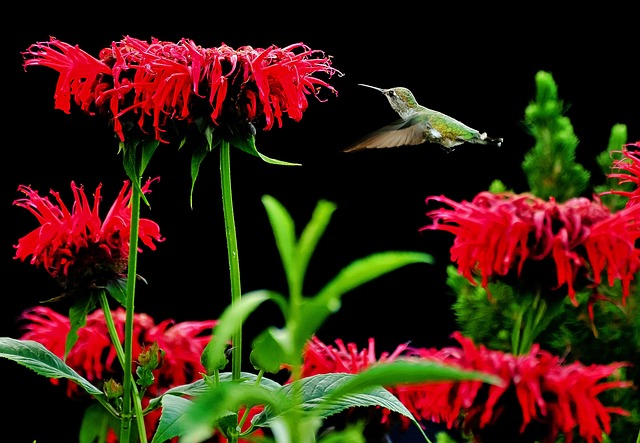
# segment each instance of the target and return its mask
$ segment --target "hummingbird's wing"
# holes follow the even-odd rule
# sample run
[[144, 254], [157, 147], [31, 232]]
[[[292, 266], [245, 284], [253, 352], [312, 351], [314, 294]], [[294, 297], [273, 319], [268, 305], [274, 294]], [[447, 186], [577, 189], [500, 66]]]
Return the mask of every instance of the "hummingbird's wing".
[[421, 144], [426, 140], [425, 131], [429, 131], [433, 128], [424, 124], [416, 124], [413, 119], [408, 120], [400, 119], [369, 134], [342, 151], [344, 152], [351, 152], [365, 149], [382, 148], [388, 148]]

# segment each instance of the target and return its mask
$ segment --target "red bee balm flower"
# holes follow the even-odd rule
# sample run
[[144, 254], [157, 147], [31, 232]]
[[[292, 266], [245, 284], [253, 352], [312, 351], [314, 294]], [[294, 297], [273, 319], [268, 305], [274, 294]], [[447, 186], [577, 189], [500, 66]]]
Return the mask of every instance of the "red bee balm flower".
[[[490, 278], [496, 276], [506, 276], [514, 267], [519, 278], [526, 263], [547, 261], [555, 265], [556, 289], [565, 284], [571, 301], [577, 306], [575, 295], [578, 276], [586, 276], [593, 287], [601, 283], [601, 275], [605, 270], [609, 285], [613, 285], [616, 279], [621, 281], [623, 286], [623, 304], [629, 294], [629, 285], [640, 268], [640, 250], [635, 246], [640, 234], [640, 205], [630, 206], [614, 214], [598, 200], [591, 201], [585, 198], [574, 198], [559, 204], [553, 199], [546, 201], [529, 194], [522, 194], [481, 192], [470, 202], [465, 201], [458, 203], [443, 196], [428, 197], [426, 201], [438, 201], [450, 205], [452, 209], [440, 208], [427, 213], [433, 220], [432, 224], [425, 226], [420, 230], [441, 230], [453, 233], [455, 238], [451, 251], [451, 258], [458, 266], [459, 272], [475, 284], [474, 273], [479, 271], [482, 287], [487, 288]], [[546, 280], [544, 275], [535, 275], [537, 284]]]
[[213, 125], [250, 123], [259, 117], [265, 117], [264, 129], [269, 130], [276, 120], [282, 127], [282, 115], [286, 114], [295, 121], [299, 121], [308, 105], [306, 95], [318, 96], [321, 86], [337, 93], [327, 82], [314, 76], [317, 72], [332, 75], [339, 72], [331, 66], [331, 59], [322, 52], [298, 43], [282, 48], [274, 46], [264, 49], [245, 46], [235, 49], [225, 45], [206, 49], [187, 39], [174, 43], [153, 38], [150, 43], [127, 36], [102, 50], [98, 60], [77, 47], [52, 38], [47, 42], [39, 42], [32, 45], [24, 52], [24, 67], [35, 65], [47, 66], [60, 72], [55, 95], [55, 107], [69, 113], [72, 99], [85, 112], [107, 112], [113, 117], [114, 129], [121, 141], [125, 141], [125, 127], [121, 119], [127, 117], [145, 132], [152, 126], [156, 141], [165, 141], [162, 136], [169, 120], [185, 120], [190, 123], [206, 116]]
[[[101, 184], [97, 187], [94, 197], [94, 204], [90, 205], [83, 188], [71, 183], [74, 199], [71, 211], [65, 206], [58, 192], [50, 191], [58, 204], [53, 203], [46, 197], [42, 197], [28, 186], [21, 185], [18, 190], [26, 195], [26, 198], [15, 200], [14, 204], [29, 210], [42, 225], [17, 241], [15, 258], [24, 261], [31, 255], [31, 263], [37, 266], [42, 265], [50, 275], [59, 279], [63, 285], [71, 284], [75, 287], [100, 283], [119, 277], [126, 271], [130, 244], [130, 208], [128, 207], [131, 196], [130, 182], [126, 181], [104, 220], [100, 220], [99, 211]], [[154, 241], [160, 242], [164, 241], [157, 224], [150, 220], [141, 218], [139, 225], [139, 238], [150, 249], [155, 250]], [[149, 192], [150, 184], [157, 179], [147, 181], [141, 190], [145, 193]]]
[[559, 434], [563, 434], [567, 443], [571, 442], [576, 431], [586, 442], [603, 442], [603, 433], [610, 433], [610, 414], [628, 415], [627, 411], [617, 408], [604, 406], [597, 397], [600, 393], [611, 389], [632, 387], [631, 382], [621, 380], [601, 381], [615, 374], [625, 363], [585, 366], [577, 362], [565, 365], [556, 357], [534, 345], [528, 355], [514, 356], [475, 345], [472, 340], [457, 332], [452, 336], [461, 344], [461, 348], [447, 347], [439, 350], [422, 348], [412, 350], [416, 358], [447, 364], [468, 370], [476, 370], [495, 375], [504, 381], [502, 386], [490, 385], [477, 381], [441, 382], [396, 387], [394, 393], [405, 406], [417, 417], [436, 422], [445, 422], [449, 428], [457, 426], [474, 437], [474, 442], [489, 442], [506, 441], [555, 443]]

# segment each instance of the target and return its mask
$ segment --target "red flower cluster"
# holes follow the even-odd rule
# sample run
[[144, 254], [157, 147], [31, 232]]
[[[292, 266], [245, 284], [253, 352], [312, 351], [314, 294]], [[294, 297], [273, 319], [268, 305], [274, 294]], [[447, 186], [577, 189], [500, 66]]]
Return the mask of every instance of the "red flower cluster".
[[[216, 321], [193, 321], [178, 323], [172, 320], [166, 320], [158, 324], [147, 314], [135, 313], [134, 319], [132, 356], [137, 356], [156, 342], [161, 350], [165, 352], [162, 362], [154, 372], [155, 383], [148, 387], [143, 398], [143, 407], [153, 398], [160, 395], [170, 388], [193, 382], [201, 378], [205, 370], [200, 361], [200, 357], [211, 336], [211, 331], [215, 325]], [[82, 376], [93, 383], [105, 383], [110, 379], [121, 380], [123, 370], [117, 360], [116, 352], [110, 339], [103, 312], [97, 310], [87, 316], [86, 325], [78, 330], [78, 340], [67, 356], [66, 363]], [[46, 307], [38, 306], [25, 311], [19, 320], [26, 322], [21, 327], [25, 331], [21, 339], [39, 342], [56, 355], [63, 359], [67, 334], [70, 330], [70, 319]], [[126, 314], [122, 307], [111, 312], [119, 338], [123, 339]], [[157, 410], [145, 416], [145, 420], [149, 433], [156, 428], [161, 412]], [[67, 383], [67, 395], [71, 397], [79, 395], [80, 391], [75, 383]], [[108, 441], [117, 441], [112, 433]], [[59, 379], [52, 379], [56, 385]]]
[[[437, 382], [414, 385], [400, 385], [387, 388], [419, 419], [434, 422], [444, 422], [450, 429], [455, 427], [473, 435], [475, 442], [510, 441], [553, 443], [561, 432], [569, 443], [575, 429], [587, 442], [602, 441], [602, 432], [610, 432], [610, 413], [628, 415], [625, 410], [603, 406], [597, 396], [605, 390], [630, 387], [630, 381], [600, 381], [616, 372], [624, 363], [584, 366], [579, 363], [562, 365], [560, 359], [534, 346], [528, 355], [515, 356], [477, 346], [469, 339], [456, 332], [453, 336], [463, 347], [447, 347], [440, 350], [411, 347], [402, 344], [391, 354], [384, 353], [376, 360], [373, 338], [369, 340], [368, 348], [360, 350], [352, 342], [346, 345], [340, 340], [336, 340], [337, 347], [326, 345], [315, 337], [309, 342], [304, 355], [303, 376], [336, 372], [358, 373], [377, 361], [392, 361], [398, 358], [414, 358], [452, 365], [461, 369], [479, 371], [497, 376], [504, 381], [503, 386], [489, 385], [479, 381]], [[386, 410], [382, 422], [388, 421], [390, 412]], [[409, 423], [402, 417], [405, 427]]]
[[[602, 273], [606, 271], [609, 286], [620, 280], [623, 286], [623, 304], [629, 294], [629, 285], [640, 268], [640, 250], [635, 245], [640, 236], [640, 205], [630, 206], [614, 214], [598, 200], [591, 201], [585, 198], [574, 198], [560, 204], [554, 200], [546, 201], [530, 194], [515, 194], [507, 192], [496, 194], [484, 191], [478, 194], [471, 202], [465, 201], [458, 203], [443, 196], [430, 196], [425, 201], [438, 201], [449, 205], [452, 209], [440, 208], [427, 213], [433, 220], [430, 225], [424, 226], [421, 230], [441, 230], [454, 233], [455, 239], [450, 251], [452, 261], [457, 263], [459, 272], [475, 285], [474, 273], [479, 272], [482, 286], [487, 289], [490, 278], [496, 276], [504, 276], [515, 269], [519, 277], [526, 262], [550, 261], [555, 265], [556, 289], [565, 284], [572, 302], [576, 304], [576, 276], [586, 276], [593, 287], [601, 283]], [[546, 281], [545, 276], [537, 276], [536, 282]]]
[[245, 46], [235, 49], [223, 44], [219, 47], [204, 48], [185, 38], [176, 43], [161, 41], [155, 38], [148, 42], [127, 36], [102, 50], [98, 60], [77, 47], [53, 38], [46, 42], [34, 43], [24, 53], [24, 67], [38, 65], [51, 67], [60, 73], [55, 95], [55, 107], [69, 114], [72, 97], [82, 110], [89, 113], [108, 110], [114, 122], [114, 129], [122, 142], [126, 139], [121, 119], [128, 114], [144, 132], [148, 119], [154, 129], [156, 141], [165, 141], [162, 136], [168, 120], [187, 120], [191, 122], [208, 114], [210, 123], [218, 125], [220, 120], [252, 122], [259, 117], [265, 117], [265, 131], [270, 129], [276, 120], [281, 127], [283, 113], [298, 122], [308, 105], [306, 95], [318, 96], [321, 86], [337, 93], [327, 82], [314, 76], [317, 72], [330, 76], [339, 72], [331, 66], [331, 59], [321, 51], [313, 50], [301, 42], [282, 48], [274, 46], [264, 49]]
[[[211, 338], [210, 334], [216, 322], [214, 320], [177, 323], [173, 320], [166, 320], [158, 324], [148, 315], [136, 312], [134, 319], [132, 355], [135, 357], [155, 342], [166, 353], [159, 368], [153, 372], [157, 382], [147, 389], [148, 395], [152, 397], [160, 394], [172, 387], [189, 383], [199, 379], [205, 370], [199, 360], [204, 348]], [[122, 373], [115, 350], [110, 339], [103, 312], [98, 309], [86, 317], [86, 325], [78, 330], [78, 340], [68, 354], [66, 363], [89, 381], [99, 382], [111, 377], [120, 378]], [[70, 319], [46, 307], [38, 306], [25, 311], [20, 318], [24, 332], [20, 339], [37, 341], [63, 359], [67, 334], [70, 330]], [[126, 314], [122, 307], [112, 311], [112, 315], [118, 335], [123, 339]], [[78, 393], [78, 386], [70, 383], [67, 391], [70, 396]]]
[[462, 369], [475, 370], [495, 375], [504, 381], [503, 386], [490, 385], [477, 381], [443, 382], [430, 383], [418, 386], [400, 386], [395, 388], [395, 394], [415, 416], [436, 422], [445, 422], [449, 428], [457, 426], [474, 436], [474, 442], [511, 441], [554, 443], [559, 434], [563, 434], [566, 442], [571, 443], [575, 430], [586, 442], [602, 441], [602, 434], [610, 432], [610, 413], [628, 415], [627, 411], [617, 408], [604, 406], [598, 398], [601, 393], [610, 389], [631, 387], [631, 383], [623, 380], [601, 381], [615, 374], [625, 363], [585, 366], [577, 362], [563, 365], [560, 359], [534, 345], [529, 354], [516, 356], [474, 345], [472, 340], [457, 332], [452, 335], [460, 344], [462, 348], [448, 347], [438, 350], [428, 349], [412, 349], [413, 353], [417, 358], [449, 364]]
[[[130, 182], [126, 181], [103, 222], [99, 216], [101, 184], [97, 187], [92, 206], [89, 202], [83, 188], [71, 183], [74, 199], [71, 210], [64, 204], [58, 192], [50, 191], [57, 203], [52, 202], [46, 197], [42, 197], [28, 186], [21, 185], [18, 190], [26, 195], [26, 198], [14, 200], [14, 204], [30, 211], [40, 221], [40, 226], [19, 240], [15, 258], [24, 261], [31, 255], [31, 263], [37, 266], [42, 265], [50, 275], [57, 278], [64, 284], [69, 283], [76, 286], [100, 283], [116, 278], [126, 271], [130, 244], [130, 208], [128, 207], [131, 196]], [[160, 242], [164, 241], [157, 224], [149, 219], [140, 218], [139, 227], [139, 238], [150, 249], [155, 250], [154, 241]], [[155, 180], [148, 180], [142, 188], [143, 193], [148, 193], [150, 185]]]

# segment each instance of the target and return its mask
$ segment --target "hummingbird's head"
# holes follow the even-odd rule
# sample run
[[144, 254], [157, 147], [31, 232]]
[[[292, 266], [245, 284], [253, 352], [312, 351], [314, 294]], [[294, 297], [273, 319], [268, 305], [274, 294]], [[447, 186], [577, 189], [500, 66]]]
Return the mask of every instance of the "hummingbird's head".
[[403, 87], [397, 87], [385, 89], [375, 87], [364, 84], [360, 84], [360, 86], [364, 86], [378, 91], [385, 95], [391, 106], [403, 119], [407, 119], [413, 116], [418, 109], [418, 104], [410, 90]]

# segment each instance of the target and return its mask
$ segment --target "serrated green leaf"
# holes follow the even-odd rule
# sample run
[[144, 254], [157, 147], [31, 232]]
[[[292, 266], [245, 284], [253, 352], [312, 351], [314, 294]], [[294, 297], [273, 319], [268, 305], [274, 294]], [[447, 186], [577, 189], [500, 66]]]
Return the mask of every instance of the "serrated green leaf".
[[[158, 397], [151, 399], [147, 408], [149, 410], [156, 409], [161, 406], [162, 398], [167, 395], [186, 396], [196, 397], [207, 392], [211, 387], [204, 378], [191, 383], [174, 387], [168, 390]], [[243, 383], [247, 383], [253, 385], [259, 377], [254, 373], [242, 372], [238, 381], [233, 380], [233, 376], [231, 372], [219, 373], [219, 379], [221, 383], [233, 381]], [[268, 378], [260, 377], [260, 385], [266, 389], [271, 390], [275, 390], [281, 388], [280, 384]]]
[[57, 356], [47, 349], [41, 344], [37, 342], [29, 340], [19, 340], [6, 337], [0, 337], [0, 357], [6, 358], [15, 362], [32, 370], [38, 374], [50, 378], [65, 378], [76, 383], [89, 394], [95, 397], [99, 397], [106, 398], [104, 393], [80, 375]]
[[[379, 385], [361, 386], [357, 393], [353, 391], [348, 395], [342, 395], [338, 399], [332, 392], [341, 390], [342, 385], [349, 385], [358, 375], [343, 373], [328, 373], [306, 377], [298, 381], [301, 391], [303, 409], [317, 412], [321, 418], [326, 418], [351, 407], [361, 407], [380, 406], [408, 417], [413, 420], [411, 413], [393, 394]], [[257, 426], [269, 426], [276, 415], [271, 407], [265, 407], [264, 411], [254, 418], [253, 423]], [[290, 396], [294, 384], [287, 384], [280, 389], [280, 395]]]

